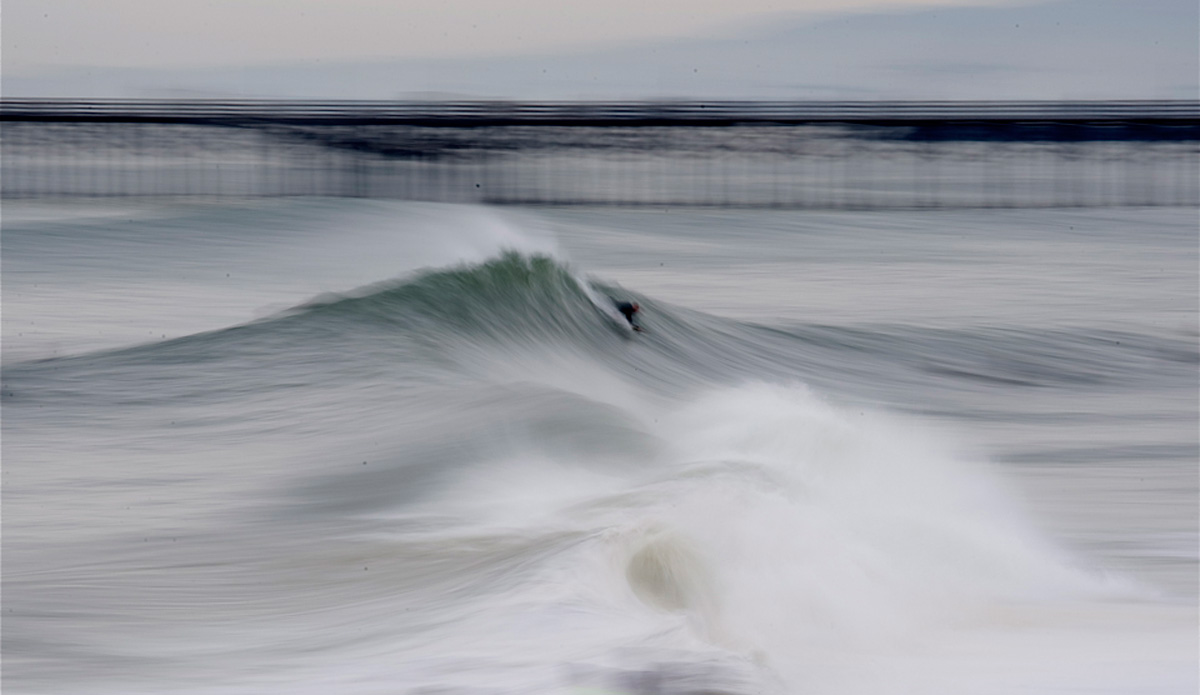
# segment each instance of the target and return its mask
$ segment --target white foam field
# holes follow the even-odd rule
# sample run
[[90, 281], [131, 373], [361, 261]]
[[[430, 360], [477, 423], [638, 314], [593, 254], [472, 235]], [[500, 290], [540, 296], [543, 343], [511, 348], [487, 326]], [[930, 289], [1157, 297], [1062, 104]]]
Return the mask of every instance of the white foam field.
[[[232, 683], [198, 682], [202, 692], [691, 693], [703, 692], [862, 695], [884, 693], [1193, 693], [1196, 689], [1195, 607], [1168, 604], [1129, 581], [1092, 572], [1085, 561], [1056, 548], [1029, 521], [995, 469], [967, 454], [953, 437], [908, 419], [829, 403], [803, 386], [755, 383], [708, 390], [680, 400], [650, 397], [584, 361], [542, 359], [537, 370], [509, 363], [490, 378], [515, 385], [507, 401], [528, 414], [544, 402], [564, 412], [558, 422], [590, 443], [595, 427], [629, 446], [551, 446], [522, 430], [498, 436], [488, 461], [455, 469], [457, 477], [391, 518], [374, 510], [363, 538], [349, 537], [344, 526], [312, 545], [312, 581], [286, 572], [279, 578], [304, 597], [277, 627], [263, 622], [264, 639], [302, 639], [326, 645], [309, 656], [301, 650], [266, 668], [229, 653]], [[516, 400], [523, 375], [534, 380], [531, 401]], [[233, 620], [227, 641], [241, 645], [247, 638]]]
[[[947, 692], [994, 691], [970, 669], [939, 662], [938, 655], [963, 637], [975, 643], [1025, 647], [1009, 633], [1014, 623], [1059, 634], [1066, 652], [1098, 646], [1094, 637], [1061, 620], [1063, 608], [1100, 601], [1133, 600], [1147, 596], [1128, 583], [1088, 572], [1032, 528], [993, 470], [958, 457], [942, 435], [881, 415], [832, 407], [801, 388], [753, 385], [713, 392], [688, 405], [663, 423], [674, 463], [694, 472], [665, 485], [670, 491], [653, 508], [654, 538], [631, 552], [628, 578], [651, 576], [639, 590], [655, 608], [689, 612], [702, 638], [742, 655], [778, 677], [788, 692], [920, 692], [945, 685]], [[1019, 649], [991, 655], [1000, 660], [1026, 660], [1049, 673], [1042, 650]], [[975, 666], [987, 671], [987, 653], [977, 653]], [[1111, 649], [1092, 657], [1111, 666]]]
[[[494, 692], [575, 692], [598, 686], [605, 692], [690, 692], [697, 679], [713, 692], [880, 693], [1121, 692], [1187, 693], [1195, 685], [1194, 610], [1164, 608], [1151, 592], [1121, 578], [1101, 575], [1048, 541], [1031, 525], [995, 469], [957, 453], [962, 449], [946, 434], [892, 416], [830, 405], [801, 386], [754, 384], [709, 391], [680, 406], [641, 403], [630, 416], [655, 441], [622, 465], [541, 454], [507, 457], [446, 493], [465, 537], [567, 535], [574, 539], [529, 570], [525, 579], [483, 602], [471, 619], [443, 631], [409, 656], [424, 666], [398, 676], [403, 681]], [[602, 386], [600, 395], [610, 404], [629, 407], [630, 393]], [[653, 674], [653, 687], [629, 682], [628, 673]], [[578, 369], [562, 374], [561, 385], [584, 383]], [[554, 381], [552, 369], [543, 369], [541, 381]], [[472, 668], [443, 670], [459, 660]]]

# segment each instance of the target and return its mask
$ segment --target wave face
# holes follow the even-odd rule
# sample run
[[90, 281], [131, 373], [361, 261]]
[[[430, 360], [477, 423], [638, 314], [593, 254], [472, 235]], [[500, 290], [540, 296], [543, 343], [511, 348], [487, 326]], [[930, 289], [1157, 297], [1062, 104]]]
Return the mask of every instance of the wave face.
[[[1150, 383], [1177, 385], [1193, 378], [1198, 352], [1188, 335], [1152, 335], [1117, 329], [995, 327], [943, 328], [885, 323], [856, 326], [787, 322], [774, 325], [722, 318], [587, 277], [570, 264], [551, 255], [507, 250], [480, 262], [422, 271], [341, 294], [328, 293], [256, 321], [161, 342], [64, 358], [21, 362], [6, 371], [11, 384], [19, 384], [23, 374], [46, 376], [82, 369], [75, 382], [89, 381], [91, 372], [161, 372], [165, 381], [211, 381], [215, 364], [254, 382], [253, 389], [273, 389], [273, 380], [294, 385], [297, 373], [309, 380], [354, 366], [364, 379], [373, 371], [390, 376], [459, 378], [483, 364], [534, 380], [554, 362], [586, 361], [590, 367], [613, 370], [609, 378], [620, 380], [634, 370], [637, 383], [663, 393], [683, 393], [703, 385], [728, 385], [748, 381], [796, 381], [859, 398], [894, 399], [896, 389], [922, 389], [937, 393], [982, 387], [1126, 389]], [[632, 335], [614, 308], [616, 300], [639, 301], [646, 333]], [[922, 412], [918, 404], [900, 402], [895, 406]]]
[[[1004, 470], [1119, 469], [1136, 457], [1143, 475], [1196, 457], [1195, 437], [1122, 438], [1119, 432], [1191, 417], [1180, 395], [1196, 386], [1194, 335], [1138, 329], [1131, 321], [1013, 322], [998, 308], [989, 322], [933, 326], [882, 309], [874, 321], [835, 322], [751, 317], [762, 296], [742, 287], [743, 311], [712, 311], [735, 295], [726, 283], [689, 306], [667, 290], [634, 290], [584, 272], [586, 265], [513, 229], [487, 218], [493, 248], [341, 293], [324, 293], [250, 320], [151, 342], [6, 361], [4, 368], [5, 502], [6, 684], [23, 692], [156, 692], [751, 693], [1006, 692], [1026, 683], [999, 667], [1016, 663], [1050, 683], [1156, 682], [1184, 693], [1191, 674], [1121, 661], [1135, 634], [1166, 660], [1188, 651], [1176, 618], [1119, 618], [1104, 606], [1163, 605], [1153, 585], [1104, 565], [1039, 527]], [[580, 254], [607, 268], [632, 242], [614, 231], [607, 240], [576, 220]], [[645, 333], [632, 334], [611, 313], [612, 299], [639, 301]], [[1065, 664], [1047, 655], [1029, 634], [1058, 634], [1079, 657]], [[471, 213], [449, 209], [443, 232], [487, 237]], [[673, 282], [712, 283], [712, 266], [693, 257]], [[159, 280], [164, 300], [193, 301], [192, 291]], [[211, 231], [210, 213], [188, 211], [181, 226]], [[1009, 446], [985, 446], [966, 433], [982, 430]], [[270, 296], [262, 269], [246, 290]], [[281, 213], [243, 210], [265, 227]], [[1102, 639], [1079, 623], [1114, 625]], [[1144, 412], [1109, 404], [1143, 399]]]

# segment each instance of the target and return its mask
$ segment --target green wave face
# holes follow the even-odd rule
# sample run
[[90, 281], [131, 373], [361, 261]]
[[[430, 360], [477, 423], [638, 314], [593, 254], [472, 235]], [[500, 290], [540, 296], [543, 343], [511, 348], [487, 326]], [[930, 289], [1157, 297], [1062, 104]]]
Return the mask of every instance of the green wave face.
[[548, 256], [536, 255], [529, 256], [510, 251], [484, 263], [428, 271], [401, 282], [368, 288], [365, 294], [324, 298], [299, 308], [291, 317], [320, 321], [343, 320], [395, 330], [400, 329], [443, 336], [454, 335], [508, 339], [582, 338], [606, 329], [605, 319], [569, 267]]

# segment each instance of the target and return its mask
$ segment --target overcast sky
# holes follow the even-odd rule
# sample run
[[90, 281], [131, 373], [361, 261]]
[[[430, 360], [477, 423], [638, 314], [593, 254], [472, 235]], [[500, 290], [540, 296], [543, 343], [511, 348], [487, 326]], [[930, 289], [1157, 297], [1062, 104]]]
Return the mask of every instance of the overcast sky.
[[9, 97], [111, 97], [415, 99], [430, 98], [595, 99], [695, 98], [782, 99], [1194, 99], [1200, 96], [1200, 6], [1197, 0], [940, 0], [918, 3], [907, 0], [603, 0], [585, 3], [562, 0], [2, 0], [3, 94]]
[[3, 70], [10, 75], [46, 67], [79, 66], [114, 67], [187, 67], [316, 61], [524, 54], [575, 49], [621, 41], [663, 38], [719, 36], [765, 20], [773, 14], [861, 11], [919, 6], [1016, 4], [1016, 0], [668, 0], [604, 0], [583, 2], [568, 0], [3, 0]]

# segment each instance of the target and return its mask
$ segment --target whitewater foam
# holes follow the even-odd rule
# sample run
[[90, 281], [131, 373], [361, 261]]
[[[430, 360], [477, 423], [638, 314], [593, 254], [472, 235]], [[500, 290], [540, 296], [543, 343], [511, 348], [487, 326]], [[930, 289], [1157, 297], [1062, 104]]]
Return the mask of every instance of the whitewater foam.
[[754, 384], [710, 391], [662, 418], [654, 430], [666, 445], [628, 501], [605, 519], [614, 596], [631, 591], [651, 614], [662, 614], [669, 625], [684, 615], [690, 637], [760, 665], [794, 688], [808, 684], [820, 692], [838, 692], [837, 683], [879, 684], [876, 678], [859, 679], [862, 650], [893, 658], [953, 631], [989, 624], [1000, 606], [1136, 596], [1132, 586], [1088, 572], [1034, 529], [992, 468], [957, 455], [946, 436], [888, 415], [830, 405], [801, 386]]
[[[669, 654], [688, 654], [695, 664], [720, 662], [731, 683], [751, 679], [782, 692], [906, 692], [925, 677], [910, 671], [912, 664], [958, 633], [982, 645], [1038, 605], [1063, 606], [1139, 595], [1134, 587], [1089, 571], [1038, 533], [990, 465], [963, 455], [953, 437], [897, 416], [831, 404], [803, 386], [756, 383], [707, 390], [675, 403], [645, 398], [626, 411], [636, 392], [605, 383], [602, 373], [579, 368], [554, 380], [556, 387], [596, 392], [616, 414], [604, 426], [608, 436], [633, 440], [628, 449], [552, 449], [518, 438], [496, 443], [514, 449], [482, 470], [472, 470], [443, 498], [456, 504], [437, 509], [470, 518], [471, 534], [516, 534], [543, 548], [561, 545], [532, 569], [531, 582], [492, 606], [540, 605], [580, 632], [550, 649], [549, 660], [570, 664], [581, 654], [610, 654], [612, 668], [638, 667], [670, 673]], [[584, 411], [559, 425], [583, 430], [595, 423]], [[615, 644], [644, 645], [641, 655], [609, 653]], [[545, 638], [543, 625], [516, 640], [529, 646]]]

